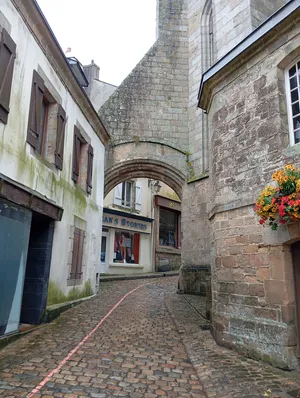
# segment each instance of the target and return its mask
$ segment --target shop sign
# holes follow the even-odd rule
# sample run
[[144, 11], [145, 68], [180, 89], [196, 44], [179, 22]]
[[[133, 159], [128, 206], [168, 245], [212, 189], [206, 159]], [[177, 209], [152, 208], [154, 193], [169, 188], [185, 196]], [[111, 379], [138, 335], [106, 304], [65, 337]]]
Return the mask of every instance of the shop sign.
[[103, 214], [103, 226], [129, 230], [131, 231], [135, 231], [143, 233], [151, 233], [151, 224], [150, 222], [121, 216], [104, 213]]

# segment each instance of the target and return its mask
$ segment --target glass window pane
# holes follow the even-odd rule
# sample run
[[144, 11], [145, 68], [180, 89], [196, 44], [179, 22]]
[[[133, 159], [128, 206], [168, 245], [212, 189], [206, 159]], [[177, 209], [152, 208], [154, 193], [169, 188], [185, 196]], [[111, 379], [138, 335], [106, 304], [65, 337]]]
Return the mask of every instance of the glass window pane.
[[290, 78], [290, 88], [291, 90], [297, 87], [298, 83], [298, 81], [297, 76], [293, 76], [295, 77]]
[[297, 64], [298, 70], [300, 70], [300, 60]]
[[298, 130], [294, 132], [295, 139], [295, 143], [299, 143], [300, 141], [300, 130]]
[[293, 122], [294, 130], [296, 130], [300, 128], [300, 115], [297, 116], [293, 118]]
[[42, 103], [41, 111], [40, 126], [39, 130], [40, 132], [38, 139], [39, 140], [38, 151], [38, 152], [43, 155], [43, 142], [44, 142], [46, 137], [44, 136], [46, 131], [47, 125], [47, 105], [44, 100]]
[[291, 99], [292, 103], [298, 100], [299, 99], [298, 90], [299, 89], [294, 89], [296, 90], [291, 91]]
[[295, 75], [296, 73], [296, 66], [293, 66], [289, 71], [289, 76], [291, 77]]
[[131, 206], [132, 189], [132, 184], [129, 182], [127, 182], [126, 187], [126, 206]]
[[101, 247], [101, 262], [105, 262], [106, 256], [106, 246], [107, 238], [106, 236], [102, 236]]
[[294, 116], [300, 113], [300, 109], [299, 102], [296, 102], [296, 103], [292, 105], [292, 110], [293, 116]]
[[169, 211], [164, 209], [160, 209], [159, 236], [159, 244], [162, 246], [166, 246], [177, 247], [177, 224], [178, 216], [176, 212]]
[[139, 263], [139, 234], [132, 233], [127, 231], [123, 231], [117, 230], [119, 231], [115, 231], [114, 252], [114, 256], [113, 263]]
[[122, 184], [122, 205], [125, 205], [125, 194], [126, 196], [125, 192], [126, 188], [126, 184], [124, 181]]

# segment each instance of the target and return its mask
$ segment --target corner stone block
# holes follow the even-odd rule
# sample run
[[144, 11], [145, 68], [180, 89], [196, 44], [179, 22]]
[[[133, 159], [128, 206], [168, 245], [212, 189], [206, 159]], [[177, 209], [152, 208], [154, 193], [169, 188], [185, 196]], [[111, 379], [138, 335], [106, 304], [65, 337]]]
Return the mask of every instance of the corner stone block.
[[282, 322], [286, 323], [287, 324], [293, 324], [295, 321], [295, 307], [292, 305], [289, 305], [285, 306], [281, 306], [281, 310]]
[[264, 283], [266, 294], [266, 299], [267, 303], [272, 304], [285, 304], [285, 284], [283, 281], [269, 280], [268, 280], [264, 282]]

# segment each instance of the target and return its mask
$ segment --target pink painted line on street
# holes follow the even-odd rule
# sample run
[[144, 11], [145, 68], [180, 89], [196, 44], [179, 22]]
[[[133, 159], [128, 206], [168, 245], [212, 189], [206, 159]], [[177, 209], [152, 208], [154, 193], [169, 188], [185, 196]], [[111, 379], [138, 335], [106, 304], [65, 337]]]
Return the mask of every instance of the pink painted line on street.
[[110, 315], [123, 301], [126, 297], [142, 287], [143, 287], [152, 283], [154, 282], [150, 282], [139, 286], [125, 294], [114, 307], [112, 307], [110, 311], [103, 317], [91, 332], [87, 334], [73, 350], [60, 362], [58, 366], [45, 377], [27, 396], [27, 398], [31, 398], [35, 396], [34, 395], [38, 393], [45, 384], [50, 381], [51, 377], [55, 374], [60, 371], [60, 370], [66, 363], [78, 350], [96, 331], [102, 324]]

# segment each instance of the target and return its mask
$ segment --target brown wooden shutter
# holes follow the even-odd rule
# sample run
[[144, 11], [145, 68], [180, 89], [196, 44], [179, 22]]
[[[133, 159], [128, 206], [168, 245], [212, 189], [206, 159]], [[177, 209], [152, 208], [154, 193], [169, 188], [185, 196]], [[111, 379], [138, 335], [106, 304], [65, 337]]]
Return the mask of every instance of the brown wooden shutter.
[[81, 279], [82, 273], [82, 266], [83, 252], [85, 233], [84, 231], [78, 228], [74, 228], [74, 238], [73, 247], [72, 262], [70, 275], [70, 279]]
[[78, 259], [79, 243], [80, 234], [78, 228], [75, 228], [74, 231], [73, 251], [72, 256], [72, 262], [70, 275], [70, 279], [76, 279], [76, 272]]
[[12, 80], [13, 76], [14, 61], [16, 56], [16, 45], [5, 29], [3, 29], [0, 44], [0, 120], [5, 124], [7, 124], [11, 91]]
[[77, 276], [76, 280], [77, 279], [81, 279], [82, 275], [82, 267], [83, 253], [84, 241], [85, 235], [85, 231], [79, 229], [79, 242], [78, 259], [76, 272]]
[[30, 107], [29, 114], [29, 119], [27, 137], [27, 142], [35, 148], [38, 148], [39, 136], [40, 132], [41, 120], [42, 107], [43, 97], [45, 89], [43, 80], [34, 69], [33, 73], [33, 77], [32, 86]]
[[63, 158], [64, 150], [65, 130], [66, 118], [66, 114], [64, 110], [61, 105], [58, 106], [57, 123], [57, 132], [56, 143], [55, 160], [55, 164], [58, 169], [62, 170], [63, 168]]
[[73, 151], [73, 161], [72, 174], [72, 178], [75, 183], [79, 182], [78, 181], [80, 166], [80, 143], [81, 145], [80, 131], [78, 127], [76, 126], [74, 126], [74, 132]]
[[94, 156], [93, 147], [90, 145], [89, 144], [88, 151], [88, 161], [87, 178], [87, 193], [89, 193], [90, 195], [92, 188], [92, 183], [93, 165], [93, 160]]

